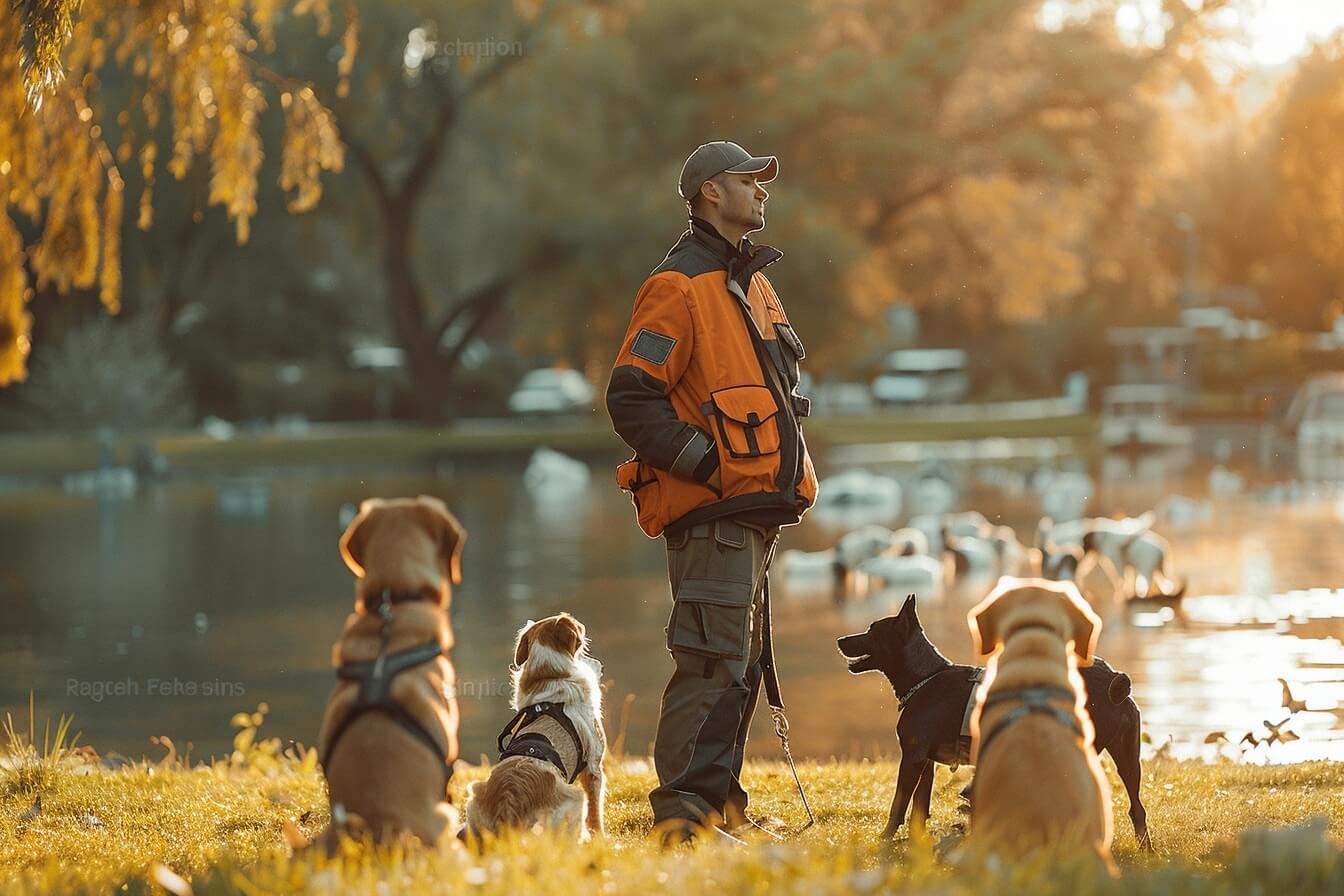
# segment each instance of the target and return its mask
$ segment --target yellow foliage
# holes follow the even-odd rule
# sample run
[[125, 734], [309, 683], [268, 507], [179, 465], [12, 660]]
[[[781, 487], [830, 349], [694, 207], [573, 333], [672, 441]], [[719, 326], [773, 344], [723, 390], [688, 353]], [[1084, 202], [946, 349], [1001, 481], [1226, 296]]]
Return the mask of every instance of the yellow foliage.
[[26, 360], [29, 350], [32, 319], [25, 307], [29, 296], [24, 265], [25, 257], [20, 236], [8, 214], [0, 213], [0, 387], [26, 378]]
[[1344, 50], [1321, 47], [1309, 62], [1311, 79], [1303, 77], [1301, 86], [1284, 106], [1277, 167], [1284, 187], [1279, 197], [1281, 223], [1288, 235], [1299, 243], [1324, 270], [1340, 270], [1340, 247], [1344, 245], [1344, 156], [1341, 152], [1341, 135], [1344, 131]]
[[287, 206], [292, 212], [305, 212], [315, 206], [321, 195], [320, 171], [325, 170], [339, 171], [343, 166], [343, 148], [333, 114], [320, 103], [312, 90], [305, 87], [292, 94], [284, 94], [282, 98], [287, 125], [282, 150], [282, 171], [279, 184], [287, 191], [295, 191]]
[[[97, 289], [101, 302], [115, 314], [121, 299], [120, 231], [124, 214], [124, 181], [116, 164], [137, 160], [145, 185], [137, 207], [138, 225], [145, 230], [153, 223], [153, 185], [162, 154], [150, 138], [166, 115], [171, 131], [165, 156], [167, 169], [180, 180], [202, 155], [210, 162], [208, 203], [224, 207], [243, 243], [257, 209], [258, 173], [264, 156], [259, 124], [268, 91], [286, 91], [300, 98], [284, 110], [281, 184], [291, 195], [289, 206], [295, 212], [312, 208], [321, 196], [320, 172], [340, 169], [344, 154], [333, 116], [306, 84], [291, 82], [269, 71], [252, 57], [260, 44], [274, 45], [274, 28], [283, 11], [310, 16], [324, 35], [331, 28], [330, 0], [199, 0], [186, 4], [161, 0], [19, 0], [14, 14], [0, 17], [0, 216], [0, 386], [23, 377], [31, 322], [26, 307], [28, 263], [38, 288]], [[128, 109], [103, 108], [98, 73], [106, 63], [124, 67], [133, 77]], [[353, 2], [346, 1], [347, 20], [338, 72], [347, 83], [357, 45]], [[41, 226], [41, 238], [25, 252], [13, 220], [17, 214]], [[115, 153], [107, 146], [104, 135], [114, 135]]]
[[974, 233], [978, 248], [989, 255], [991, 269], [999, 287], [999, 311], [1008, 319], [1040, 318], [1048, 308], [1051, 299], [1078, 291], [1084, 284], [1084, 266], [1077, 250], [1084, 233], [1082, 225], [1089, 219], [1087, 197], [1078, 189], [1059, 186], [1047, 188], [1022, 182], [1005, 175], [963, 179], [954, 188], [952, 200], [966, 229]]
[[102, 272], [100, 280], [100, 300], [112, 314], [119, 313], [121, 290], [120, 237], [123, 212], [124, 186], [115, 171], [109, 172], [107, 192], [104, 201], [103, 244], [101, 264]]
[[61, 52], [72, 32], [72, 18], [84, 0], [18, 0], [11, 4], [11, 23], [21, 29], [12, 44], [17, 50], [19, 69], [27, 98], [35, 107], [40, 106], [43, 96], [57, 87], [62, 79], [60, 60]]
[[343, 98], [349, 96], [350, 78], [358, 48], [358, 28], [359, 24], [358, 9], [353, 0], [347, 0], [346, 7], [346, 28], [342, 36], [342, 42], [343, 54], [338, 63], [338, 77], [337, 96]]

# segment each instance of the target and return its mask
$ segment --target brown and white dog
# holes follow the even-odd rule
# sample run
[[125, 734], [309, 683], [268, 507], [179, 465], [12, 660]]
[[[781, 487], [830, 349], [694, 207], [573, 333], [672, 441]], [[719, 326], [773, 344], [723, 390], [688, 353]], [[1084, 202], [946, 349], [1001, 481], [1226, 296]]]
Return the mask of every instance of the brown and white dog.
[[969, 831], [962, 849], [973, 856], [1000, 853], [1016, 859], [1042, 848], [1060, 855], [1093, 854], [1111, 871], [1112, 812], [1109, 788], [1093, 747], [1093, 726], [1085, 709], [1086, 693], [1077, 667], [1091, 665], [1102, 623], [1070, 582], [1006, 578], [967, 616], [978, 653], [991, 656], [972, 716], [972, 758], [977, 770]]
[[529, 829], [536, 825], [571, 832], [580, 840], [603, 832], [604, 777], [602, 764], [607, 744], [601, 714], [600, 663], [588, 655], [586, 629], [572, 615], [562, 613], [525, 626], [516, 638], [511, 707], [519, 712], [499, 736], [500, 758], [486, 781], [471, 784], [466, 812], [469, 834], [497, 833], [505, 829]]
[[421, 495], [415, 498], [365, 500], [340, 540], [341, 555], [357, 579], [355, 608], [332, 652], [339, 679], [328, 701], [319, 736], [319, 753], [328, 784], [333, 822], [325, 841], [330, 851], [342, 834], [366, 831], [381, 840], [409, 833], [431, 847], [458, 827], [458, 815], [448, 801], [447, 787], [458, 752], [459, 717], [455, 694], [455, 672], [446, 652], [454, 645], [449, 613], [452, 584], [460, 583], [460, 555], [467, 533], [440, 499]]

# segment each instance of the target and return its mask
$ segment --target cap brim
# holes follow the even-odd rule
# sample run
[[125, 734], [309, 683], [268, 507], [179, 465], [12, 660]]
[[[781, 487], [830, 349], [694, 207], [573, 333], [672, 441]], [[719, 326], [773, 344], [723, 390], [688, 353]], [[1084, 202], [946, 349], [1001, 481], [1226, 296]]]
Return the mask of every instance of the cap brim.
[[758, 174], [758, 182], [767, 183], [778, 177], [778, 163], [775, 156], [768, 157], [756, 157], [750, 158], [730, 168], [725, 169], [723, 173], [740, 174]]

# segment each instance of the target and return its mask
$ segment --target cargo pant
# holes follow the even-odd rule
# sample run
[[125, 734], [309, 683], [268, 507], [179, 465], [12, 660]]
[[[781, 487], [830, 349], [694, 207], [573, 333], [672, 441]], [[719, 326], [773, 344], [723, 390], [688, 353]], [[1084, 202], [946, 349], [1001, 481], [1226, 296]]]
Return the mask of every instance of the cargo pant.
[[654, 747], [654, 761], [660, 785], [649, 794], [656, 823], [679, 819], [735, 825], [744, 817], [748, 796], [740, 781], [747, 735], [762, 681], [761, 664], [764, 583], [778, 533], [722, 519], [695, 526], [667, 540], [669, 574], [674, 602], [666, 634], [675, 669], [663, 696]]

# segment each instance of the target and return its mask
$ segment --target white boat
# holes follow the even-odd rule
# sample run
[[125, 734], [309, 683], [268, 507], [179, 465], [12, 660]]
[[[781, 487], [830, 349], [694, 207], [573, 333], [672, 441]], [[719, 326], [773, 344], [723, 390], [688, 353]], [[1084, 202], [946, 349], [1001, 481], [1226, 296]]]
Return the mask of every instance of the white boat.
[[816, 503], [812, 513], [817, 520], [826, 526], [854, 529], [869, 524], [893, 524], [901, 512], [902, 499], [900, 483], [891, 478], [857, 469], [843, 472], [827, 478], [820, 483]]
[[1109, 388], [1104, 393], [1100, 437], [1103, 447], [1110, 450], [1156, 450], [1190, 447], [1194, 438], [1193, 429], [1189, 426], [1178, 423], [1174, 397], [1169, 387], [1157, 385], [1117, 385]]
[[1286, 422], [1290, 432], [1295, 435], [1300, 452], [1344, 453], [1344, 373], [1314, 375], [1305, 382], [1296, 395], [1289, 409]]

